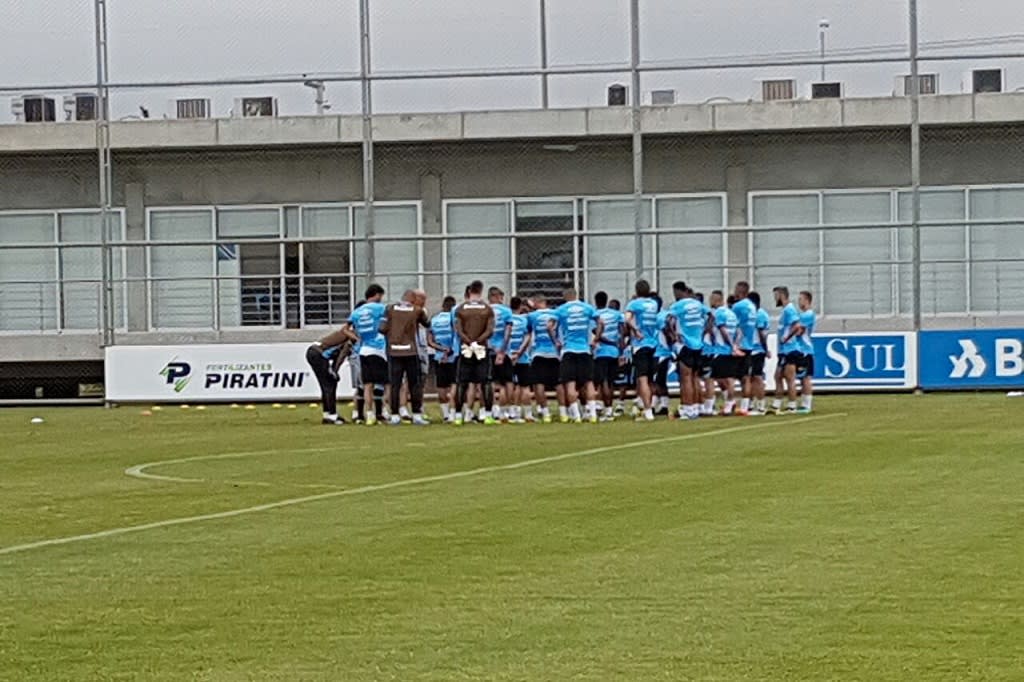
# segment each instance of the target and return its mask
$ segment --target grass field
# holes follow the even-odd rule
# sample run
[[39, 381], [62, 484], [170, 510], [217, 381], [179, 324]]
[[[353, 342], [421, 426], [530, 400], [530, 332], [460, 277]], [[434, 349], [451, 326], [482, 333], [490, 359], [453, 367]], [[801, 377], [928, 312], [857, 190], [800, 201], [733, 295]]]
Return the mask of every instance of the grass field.
[[[166, 410], [144, 418], [138, 408], [0, 411], [0, 680], [22, 680], [1023, 680], [1024, 668], [1024, 404], [995, 395], [818, 398], [816, 417], [720, 418], [691, 423], [411, 428], [319, 427], [315, 410]], [[140, 471], [177, 480], [136, 478], [124, 471], [138, 464], [185, 459]], [[104, 532], [58, 544], [35, 543]]]

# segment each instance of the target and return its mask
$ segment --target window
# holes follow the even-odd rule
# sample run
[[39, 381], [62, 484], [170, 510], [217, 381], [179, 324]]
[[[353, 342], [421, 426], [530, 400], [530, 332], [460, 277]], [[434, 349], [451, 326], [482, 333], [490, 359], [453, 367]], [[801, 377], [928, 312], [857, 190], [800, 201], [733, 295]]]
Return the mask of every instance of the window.
[[[551, 298], [560, 299], [565, 288], [577, 286], [575, 274], [577, 269], [577, 250], [573, 233], [576, 222], [575, 201], [531, 202], [516, 201], [515, 206], [515, 217], [516, 293], [529, 295], [541, 293]], [[550, 233], [565, 232], [565, 236], [529, 236], [537, 232]]]
[[338, 241], [324, 241], [308, 242], [301, 244], [301, 267], [303, 287], [303, 301], [304, 325], [337, 326], [347, 319], [352, 303], [350, 241], [351, 234], [350, 211], [348, 207], [303, 207], [301, 212], [302, 236], [314, 238], [334, 238]]
[[[238, 251], [230, 246], [178, 245], [158, 246], [150, 246], [151, 303], [152, 307], [151, 326], [155, 328], [168, 328], [205, 329], [214, 328], [214, 263], [238, 259]], [[150, 215], [150, 239], [155, 242], [165, 241], [210, 240], [213, 234], [213, 211], [205, 209], [193, 210], [153, 210]]]
[[[378, 283], [385, 287], [388, 296], [397, 298], [405, 289], [418, 288], [420, 284], [419, 218], [417, 207], [413, 205], [394, 206], [376, 205], [374, 209], [374, 235], [380, 239], [374, 241], [375, 266]], [[357, 205], [354, 210], [355, 237], [364, 239], [355, 241], [355, 265], [357, 272], [367, 272], [366, 248], [365, 208]], [[360, 297], [368, 284], [365, 274], [356, 278], [356, 295]], [[407, 237], [404, 239], [388, 239], [394, 237]]]
[[[965, 312], [967, 303], [966, 227], [962, 224], [954, 225], [921, 227], [921, 305], [923, 315]], [[966, 213], [965, 193], [961, 190], [926, 190], [921, 192], [921, 221], [964, 221]], [[899, 265], [899, 312], [904, 315], [913, 315], [913, 287], [913, 228], [900, 228], [898, 237], [898, 260], [908, 263]], [[912, 218], [912, 193], [900, 192], [898, 196], [898, 222], [910, 222]]]
[[1000, 188], [996, 189], [972, 189], [969, 193], [971, 221], [994, 220], [1015, 220], [1020, 222], [997, 225], [973, 225], [969, 226], [971, 266], [970, 288], [971, 310], [977, 312], [1021, 311], [1024, 307], [1024, 188]]
[[[752, 260], [754, 264], [753, 285], [765, 292], [776, 286], [788, 286], [791, 292], [806, 289], [816, 292], [820, 291], [820, 232], [816, 230], [786, 230], [780, 229], [762, 229], [754, 232], [752, 238]], [[818, 225], [820, 221], [819, 210], [819, 194], [767, 195], [754, 196], [751, 203], [751, 224], [760, 227]]]
[[[499, 286], [507, 292], [511, 290], [510, 217], [510, 206], [508, 202], [496, 203], [455, 203], [447, 205], [446, 234], [447, 290], [459, 294], [473, 279], [480, 279], [488, 286]], [[493, 238], [469, 238], [462, 235], [499, 235]]]
[[[222, 242], [217, 246], [217, 293], [221, 328], [228, 328], [246, 326], [279, 326], [281, 322], [281, 295], [282, 253], [278, 243], [256, 244], [235, 244]], [[217, 236], [220, 241], [226, 238], [262, 239], [277, 239], [281, 234], [281, 211], [276, 208], [218, 209], [217, 214]]]
[[[586, 292], [588, 297], [600, 290], [604, 290], [613, 298], [628, 297], [633, 289], [636, 266], [636, 253], [634, 203], [632, 199], [615, 199], [611, 200], [588, 200], [585, 205], [586, 228], [585, 245], [587, 281]], [[645, 268], [653, 262], [653, 237], [645, 236], [642, 244], [644, 252]], [[649, 229], [651, 225], [651, 202], [645, 200], [642, 229]]]
[[[680, 198], [656, 198], [656, 215], [658, 274], [658, 290], [668, 293], [673, 282], [680, 280], [685, 281], [699, 291], [709, 291], [723, 287], [725, 258], [724, 243], [724, 199], [720, 197], [684, 197]], [[715, 228], [715, 232], [686, 233], [682, 232], [659, 234], [663, 231], [678, 230], [686, 228]]]
[[[872, 228], [827, 228], [822, 231], [824, 274], [819, 305], [833, 315], [893, 316], [893, 229], [884, 225], [892, 223], [891, 193], [886, 191], [866, 193], [825, 193], [822, 200], [823, 223], [827, 226], [832, 225], [877, 224], [886, 227]], [[845, 265], [831, 263], [850, 263]]]
[[40, 248], [0, 248], [0, 331], [44, 331], [58, 329], [57, 302], [57, 260], [55, 244], [55, 222], [53, 213], [0, 215], [0, 246], [7, 244], [40, 244]]
[[[103, 263], [102, 250], [98, 245], [102, 242], [99, 213], [76, 212], [59, 214], [59, 238], [61, 242], [86, 243], [96, 243], [97, 247], [74, 247], [61, 249], [60, 255], [61, 289], [61, 328], [69, 330], [102, 330]], [[124, 295], [125, 291], [122, 248], [111, 248], [111, 269], [115, 327], [124, 327], [126, 322], [124, 315]], [[120, 214], [109, 214], [108, 238], [114, 242], [123, 239]]]

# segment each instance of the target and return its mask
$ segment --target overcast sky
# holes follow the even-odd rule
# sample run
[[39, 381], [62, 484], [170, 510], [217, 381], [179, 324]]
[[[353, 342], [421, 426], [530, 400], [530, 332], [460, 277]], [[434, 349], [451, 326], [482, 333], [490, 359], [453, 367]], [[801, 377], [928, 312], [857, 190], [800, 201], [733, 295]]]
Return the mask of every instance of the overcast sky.
[[[353, 72], [358, 70], [358, 0], [109, 0], [111, 79], [116, 82], [209, 79], [250, 75]], [[907, 43], [906, 0], [641, 0], [642, 59], [646, 62], [818, 50], [818, 19], [829, 19], [828, 49]], [[535, 66], [540, 62], [539, 0], [372, 0], [373, 68], [379, 71]], [[0, 82], [3, 86], [72, 83], [95, 80], [92, 0], [1, 0], [4, 7], [0, 31]], [[628, 0], [547, 0], [550, 62], [555, 65], [629, 62]], [[389, 82], [375, 84], [375, 110], [393, 112], [536, 107], [540, 102], [540, 79], [532, 78]], [[920, 0], [921, 42], [1018, 34], [1019, 43], [972, 50], [1024, 52], [1024, 13], [1018, 0]], [[758, 78], [797, 77], [804, 96], [819, 67], [802, 67], [645, 74], [642, 89], [675, 88], [681, 101], [699, 102], [718, 95], [743, 101], [756, 95]], [[116, 92], [114, 116], [132, 115], [144, 103], [156, 117], [168, 113], [171, 99], [188, 95], [212, 97], [217, 115], [227, 115], [235, 96], [278, 95], [282, 114], [313, 114], [313, 93], [299, 86], [250, 86]], [[828, 68], [829, 79], [843, 80], [847, 96], [887, 95], [892, 91], [894, 75], [908, 71], [904, 64]], [[552, 77], [552, 106], [600, 105], [608, 83], [628, 80], [628, 74]], [[1007, 66], [1009, 90], [1024, 87], [1024, 61], [970, 61], [923, 65], [923, 71], [938, 71], [942, 92], [960, 93], [964, 74], [976, 66]], [[354, 113], [359, 109], [359, 88], [353, 84], [331, 84], [327, 93], [335, 112]], [[0, 110], [0, 120], [10, 121], [6, 104]]]

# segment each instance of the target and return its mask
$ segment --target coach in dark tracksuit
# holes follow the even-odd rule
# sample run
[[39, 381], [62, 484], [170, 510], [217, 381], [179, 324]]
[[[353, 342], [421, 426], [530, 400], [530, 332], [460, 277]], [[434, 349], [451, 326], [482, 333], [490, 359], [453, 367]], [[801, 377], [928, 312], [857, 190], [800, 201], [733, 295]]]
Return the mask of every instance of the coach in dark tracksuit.
[[337, 388], [339, 381], [338, 369], [347, 357], [351, 354], [352, 342], [343, 332], [336, 331], [314, 343], [307, 350], [306, 358], [320, 386], [323, 409], [323, 424], [337, 425], [344, 424], [345, 420], [337, 414]]

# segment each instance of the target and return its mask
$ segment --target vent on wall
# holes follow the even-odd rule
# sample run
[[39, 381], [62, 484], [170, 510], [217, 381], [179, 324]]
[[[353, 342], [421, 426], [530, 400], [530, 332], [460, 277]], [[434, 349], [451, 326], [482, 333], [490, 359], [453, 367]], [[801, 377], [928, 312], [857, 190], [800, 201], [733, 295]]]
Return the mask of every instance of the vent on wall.
[[32, 123], [51, 122], [56, 122], [56, 103], [53, 98], [39, 95], [26, 95], [12, 99], [11, 111], [16, 121]]
[[811, 84], [811, 95], [812, 99], [838, 98], [842, 98], [842, 83], [838, 82], [820, 82]]
[[206, 119], [211, 117], [211, 111], [210, 100], [205, 98], [189, 98], [175, 100], [175, 117], [179, 119]]
[[762, 102], [792, 100], [796, 98], [796, 81], [793, 79], [777, 79], [773, 80], [765, 80], [761, 82], [761, 90]]
[[628, 89], [625, 85], [619, 84], [613, 84], [608, 87], [607, 96], [607, 100], [608, 106], [626, 106], [628, 98]]
[[676, 91], [673, 89], [663, 89], [661, 90], [653, 90], [651, 93], [651, 104], [655, 106], [664, 106], [676, 104]]
[[[919, 74], [919, 95], [934, 95], [939, 93], [939, 85], [938, 74], [931, 73], [927, 74]], [[897, 77], [893, 95], [900, 96], [912, 96], [913, 89], [910, 75], [902, 75]]]
[[232, 112], [235, 117], [273, 117], [277, 116], [278, 110], [277, 99], [273, 97], [249, 97], [247, 98], [239, 98], [235, 100], [234, 108]]
[[980, 69], [971, 71], [971, 84], [973, 93], [999, 93], [1003, 91], [1003, 69], [997, 68], [993, 69]]
[[64, 101], [64, 110], [67, 121], [93, 121], [97, 119], [98, 111], [98, 99], [96, 95], [92, 93], [75, 93], [77, 94], [65, 96]]

